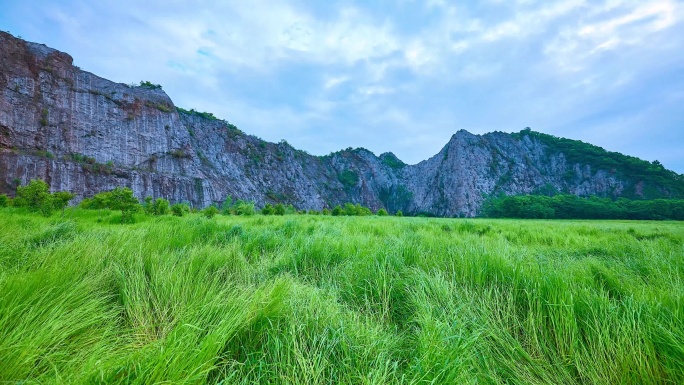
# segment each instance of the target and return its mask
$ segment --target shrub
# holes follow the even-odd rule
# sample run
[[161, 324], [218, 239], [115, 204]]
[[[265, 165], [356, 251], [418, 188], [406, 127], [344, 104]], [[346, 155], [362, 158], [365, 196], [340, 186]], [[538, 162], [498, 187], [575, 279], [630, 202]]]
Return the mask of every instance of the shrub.
[[143, 201], [143, 209], [145, 213], [149, 215], [154, 215], [153, 198], [152, 196], [146, 196]]
[[64, 215], [64, 210], [68, 204], [68, 202], [72, 200], [75, 196], [75, 194], [65, 191], [59, 191], [52, 194], [52, 198], [54, 209], [63, 211], [62, 212]]
[[262, 214], [265, 215], [273, 215], [275, 212], [274, 207], [269, 203], [267, 203], [261, 211]]
[[285, 215], [285, 208], [281, 203], [277, 203], [274, 210], [275, 215]]
[[235, 205], [234, 208], [234, 213], [237, 215], [250, 216], [255, 214], [254, 203], [250, 201], [248, 201], [238, 200]]
[[33, 179], [25, 186], [21, 186], [17, 187], [15, 205], [19, 207], [26, 207], [31, 211], [37, 212], [40, 211], [43, 215], [48, 216], [51, 214], [54, 208], [53, 203], [53, 198], [49, 191], [49, 185], [45, 182], [39, 179]]
[[383, 208], [381, 208], [376, 212], [377, 216], [386, 216], [388, 215], [387, 211]]
[[0, 207], [5, 207], [9, 206], [9, 197], [5, 194], [0, 194]]
[[133, 213], [137, 211], [141, 208], [140, 203], [134, 195], [132, 190], [128, 188], [117, 187], [109, 192], [109, 195], [107, 203], [107, 207], [113, 210], [120, 210], [122, 215], [121, 223], [129, 222], [133, 222]]
[[231, 215], [232, 213], [233, 199], [230, 195], [228, 195], [223, 202], [221, 206], [221, 210], [222, 214], [227, 215]]
[[353, 187], [357, 184], [359, 180], [359, 176], [358, 173], [352, 170], [346, 170], [339, 174], [338, 178], [341, 183], [346, 187]]
[[150, 81], [140, 81], [138, 87], [140, 87], [153, 90], [160, 89], [162, 88], [162, 86], [158, 84], [151, 83]]
[[49, 112], [47, 108], [44, 108], [41, 113], [40, 124], [43, 128], [44, 127], [48, 125], [48, 120]]
[[403, 214], [401, 210], [398, 210], [395, 215], [397, 217], [403, 217]]
[[154, 202], [153, 207], [153, 211], [154, 215], [166, 215], [169, 213], [170, 203], [168, 200], [161, 198], [157, 198]]
[[209, 205], [211, 206], [206, 207], [202, 212], [205, 217], [209, 219], [213, 218], [215, 215], [219, 213], [219, 209], [215, 206], [213, 205]]
[[170, 206], [170, 208], [173, 215], [181, 217], [186, 214], [190, 212], [190, 208], [187, 204], [183, 203], [178, 203]]
[[332, 211], [332, 216], [339, 216], [343, 214], [342, 206], [338, 205], [334, 207]]

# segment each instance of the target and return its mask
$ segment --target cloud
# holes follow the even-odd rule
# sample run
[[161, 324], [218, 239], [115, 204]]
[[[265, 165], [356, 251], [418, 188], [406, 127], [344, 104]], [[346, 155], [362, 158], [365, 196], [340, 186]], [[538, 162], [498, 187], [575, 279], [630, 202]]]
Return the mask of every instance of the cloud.
[[635, 48], [640, 50], [652, 48], [654, 42], [652, 36], [673, 26], [681, 21], [684, 15], [684, 7], [675, 1], [667, 0], [632, 2], [623, 1], [610, 2], [605, 6], [594, 10], [589, 18], [578, 23], [567, 27], [553, 40], [546, 45], [545, 52], [560, 70], [575, 72], [591, 66], [598, 56], [615, 50]]

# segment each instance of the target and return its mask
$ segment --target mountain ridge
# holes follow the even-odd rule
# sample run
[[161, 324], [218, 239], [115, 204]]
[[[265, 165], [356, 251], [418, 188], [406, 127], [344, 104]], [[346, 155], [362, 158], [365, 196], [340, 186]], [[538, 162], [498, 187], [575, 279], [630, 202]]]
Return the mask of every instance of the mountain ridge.
[[290, 203], [301, 209], [320, 209], [347, 202], [360, 203], [373, 209], [386, 208], [391, 212], [424, 213], [441, 216], [475, 216], [486, 197], [499, 194], [561, 193], [636, 198], [684, 197], [684, 177], [655, 164], [579, 142], [526, 130], [511, 134], [496, 131], [478, 136], [460, 129], [437, 154], [414, 165], [407, 165], [392, 153], [375, 154], [365, 148], [345, 149], [320, 157], [294, 148], [284, 141], [272, 143], [244, 133], [233, 125], [210, 114], [179, 108], [160, 87], [147, 82], [134, 86], [111, 82], [74, 66], [72, 56], [43, 45], [24, 41], [0, 31], [0, 191], [12, 194], [16, 186], [35, 178], [45, 179], [56, 190], [70, 190], [80, 198], [119, 186], [131, 187], [139, 198], [146, 196], [162, 197], [175, 202], [186, 201], [199, 207], [220, 203], [229, 195], [235, 198], [253, 200], [259, 206], [269, 203]]

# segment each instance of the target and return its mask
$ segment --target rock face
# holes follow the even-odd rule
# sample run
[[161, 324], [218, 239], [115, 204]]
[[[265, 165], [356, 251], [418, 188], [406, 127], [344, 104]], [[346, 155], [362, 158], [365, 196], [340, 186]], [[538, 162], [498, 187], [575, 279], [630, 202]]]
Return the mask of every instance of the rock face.
[[360, 203], [373, 209], [386, 208], [391, 212], [426, 213], [441, 216], [474, 216], [486, 195], [533, 193], [544, 189], [581, 195], [617, 196], [640, 195], [640, 191], [658, 191], [660, 196], [668, 196], [668, 192], [658, 186], [645, 186], [643, 181], [584, 164], [568, 162], [562, 152], [551, 151], [543, 142], [530, 135], [514, 135], [497, 132], [479, 136], [460, 130], [436, 156], [415, 165], [405, 165], [390, 152], [379, 157], [364, 149], [347, 150], [319, 157], [295, 149], [285, 142], [270, 143], [245, 134], [233, 126], [208, 114], [178, 109], [160, 87], [149, 84], [134, 87], [112, 82], [76, 68], [68, 54], [0, 32], [0, 192], [12, 194], [17, 186], [37, 177], [47, 181], [53, 190], [66, 190], [76, 193], [79, 199], [119, 186], [128, 186], [139, 196], [165, 197], [173, 202], [185, 201], [199, 207], [221, 202], [228, 196], [255, 201], [257, 206], [277, 202], [290, 203], [300, 209], [320, 209], [347, 202]]

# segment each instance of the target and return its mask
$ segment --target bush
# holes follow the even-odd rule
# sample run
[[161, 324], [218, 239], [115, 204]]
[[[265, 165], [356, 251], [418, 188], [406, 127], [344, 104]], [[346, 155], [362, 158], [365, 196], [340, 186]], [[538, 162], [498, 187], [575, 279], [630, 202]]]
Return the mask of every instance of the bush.
[[140, 203], [134, 195], [132, 190], [128, 188], [117, 187], [109, 192], [107, 207], [113, 210], [120, 210], [122, 215], [121, 223], [129, 222], [133, 222], [133, 213], [137, 212], [141, 207]]
[[235, 204], [234, 208], [234, 213], [237, 215], [250, 216], [255, 214], [254, 202], [248, 201], [238, 200]]
[[386, 216], [388, 215], [387, 211], [383, 208], [381, 208], [376, 212], [377, 216]]
[[398, 210], [395, 214], [396, 217], [403, 217], [403, 214], [401, 210]]
[[54, 209], [62, 211], [62, 215], [64, 212], [64, 210], [68, 204], [68, 202], [72, 200], [75, 196], [75, 194], [69, 192], [63, 191], [59, 191], [52, 194], [52, 198]]
[[5, 207], [9, 206], [10, 201], [9, 197], [5, 194], [0, 194], [0, 207]]
[[264, 215], [273, 215], [275, 211], [273, 206], [269, 203], [262, 208], [261, 213]]
[[161, 215], [167, 215], [169, 212], [170, 206], [170, 202], [167, 200], [162, 198], [158, 198], [154, 201], [153, 208], [153, 214], [158, 216]]
[[219, 213], [219, 209], [215, 206], [213, 204], [202, 210], [203, 215], [207, 218], [210, 219], [214, 217], [215, 215]]
[[146, 196], [143, 200], [143, 209], [145, 213], [149, 215], [153, 215], [153, 197], [151, 196]]
[[222, 214], [227, 215], [231, 215], [232, 213], [233, 201], [232, 196], [228, 195], [223, 202], [221, 206], [221, 210]]
[[190, 206], [184, 203], [179, 203], [177, 204], [171, 205], [171, 211], [174, 216], [178, 216], [181, 217], [186, 214], [190, 212]]
[[34, 212], [39, 212], [48, 217], [52, 212], [54, 208], [52, 195], [49, 192], [49, 185], [45, 182], [39, 179], [33, 179], [25, 186], [18, 186], [16, 192], [15, 206], [21, 207], [25, 207]]
[[332, 211], [332, 216], [339, 216], [343, 214], [342, 206], [338, 205], [334, 207]]
[[285, 208], [281, 203], [277, 203], [274, 210], [275, 215], [285, 215]]

